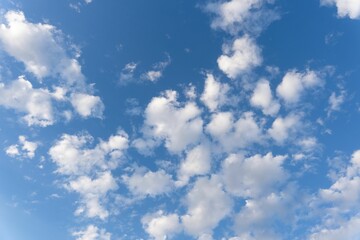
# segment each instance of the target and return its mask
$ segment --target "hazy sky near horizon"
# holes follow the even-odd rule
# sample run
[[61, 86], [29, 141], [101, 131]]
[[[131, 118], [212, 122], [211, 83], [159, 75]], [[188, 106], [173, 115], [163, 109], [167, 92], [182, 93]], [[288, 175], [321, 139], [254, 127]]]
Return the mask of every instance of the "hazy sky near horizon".
[[167, 240], [171, 239], [226, 240], [356, 240], [360, 234], [360, 94], [360, 0], [326, 0], [304, 1], [266, 0], [203, 0], [195, 1], [177, 0], [71, 0], [57, 1], [35, 0], [1, 0], [0, 5], [0, 240], [138, 240], [142, 239]]

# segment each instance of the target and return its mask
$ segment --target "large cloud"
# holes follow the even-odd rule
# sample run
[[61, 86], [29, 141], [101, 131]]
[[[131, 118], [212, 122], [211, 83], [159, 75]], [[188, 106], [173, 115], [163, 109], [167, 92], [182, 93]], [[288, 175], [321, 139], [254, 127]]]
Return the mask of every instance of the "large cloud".
[[327, 6], [331, 6], [336, 5], [337, 9], [337, 12], [338, 16], [343, 18], [348, 16], [348, 17], [352, 19], [356, 19], [360, 18], [360, 2], [356, 0], [321, 0], [321, 4]]

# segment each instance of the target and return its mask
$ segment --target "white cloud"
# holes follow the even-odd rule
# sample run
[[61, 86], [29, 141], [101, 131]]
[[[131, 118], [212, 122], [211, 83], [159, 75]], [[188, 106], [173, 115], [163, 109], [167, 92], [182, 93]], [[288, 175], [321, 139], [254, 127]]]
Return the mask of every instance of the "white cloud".
[[273, 21], [279, 18], [278, 14], [275, 12], [266, 8], [266, 4], [274, 2], [269, 0], [232, 0], [228, 1], [219, 1], [210, 3], [206, 6], [205, 10], [216, 15], [210, 26], [215, 29], [221, 29], [235, 35], [240, 31], [247, 32], [255, 33], [255, 34], [259, 33]]
[[184, 104], [180, 104], [177, 100], [177, 93], [174, 91], [166, 91], [161, 97], [154, 97], [148, 105], [145, 111], [145, 122], [143, 131], [146, 139], [139, 139], [134, 142], [135, 146], [141, 150], [151, 145], [153, 140], [164, 140], [166, 148], [171, 152], [176, 153], [185, 149], [188, 145], [197, 143], [202, 133], [203, 126], [203, 122], [200, 116], [201, 111], [194, 102], [187, 102]]
[[341, 105], [344, 103], [345, 99], [346, 92], [343, 89], [338, 96], [335, 92], [334, 93], [333, 91], [328, 100], [329, 105], [328, 112], [328, 117], [332, 112], [337, 111], [339, 111], [341, 109]]
[[300, 101], [302, 95], [306, 89], [310, 89], [322, 85], [322, 81], [317, 72], [308, 70], [305, 72], [298, 72], [293, 70], [286, 73], [281, 82], [278, 86], [276, 90], [278, 96], [284, 100], [288, 104], [294, 104]]
[[120, 74], [120, 76], [119, 81], [120, 85], [125, 85], [130, 82], [135, 81], [135, 76], [134, 78], [135, 71], [137, 68], [138, 64], [134, 62], [129, 62], [131, 63], [126, 64], [124, 68], [122, 70]]
[[123, 180], [133, 195], [138, 196], [144, 196], [148, 195], [153, 197], [157, 195], [163, 194], [172, 191], [173, 183], [171, 175], [167, 174], [164, 170], [160, 170], [155, 172], [151, 171], [146, 171], [145, 169], [139, 168], [130, 176], [123, 176]]
[[247, 35], [245, 35], [236, 39], [235, 39], [232, 45], [225, 44], [223, 47], [223, 54], [217, 60], [219, 68], [226, 74], [229, 78], [234, 79], [238, 77], [242, 74], [250, 72], [254, 68], [261, 65], [262, 61], [261, 51], [259, 47], [258, 47], [253, 39]]
[[36, 149], [38, 148], [38, 144], [35, 142], [28, 141], [25, 136], [20, 135], [19, 138], [18, 144], [16, 144], [12, 145], [7, 148], [6, 149], [6, 154], [12, 157], [16, 157], [29, 158], [31, 159], [34, 158]]
[[163, 61], [154, 64], [153, 69], [146, 72], [142, 75], [142, 78], [149, 81], [154, 82], [155, 82], [163, 76], [163, 73], [167, 66], [171, 63], [171, 59], [169, 55], [167, 53], [166, 55], [166, 59]]
[[177, 184], [180, 186], [187, 184], [189, 180], [192, 176], [199, 175], [207, 174], [210, 171], [211, 167], [211, 153], [210, 146], [209, 146], [205, 144], [201, 144], [186, 152], [186, 158], [181, 162], [180, 167], [178, 171], [178, 180]]
[[358, 239], [360, 235], [360, 217], [358, 216], [354, 216], [348, 221], [344, 223], [343, 223], [337, 228], [332, 229], [326, 228], [321, 229], [314, 233], [308, 238], [311, 240], [337, 240], [339, 239], [354, 240]]
[[104, 107], [104, 106], [100, 98], [100, 97], [82, 93], [74, 93], [71, 97], [71, 102], [74, 108], [82, 117], [86, 118], [92, 116], [101, 118], [103, 113]]
[[29, 126], [36, 125], [44, 127], [50, 125], [54, 123], [53, 109], [51, 101], [52, 97], [48, 90], [40, 88], [38, 89], [33, 88], [32, 84], [22, 76], [6, 85], [0, 82], [0, 104], [6, 108], [10, 108], [20, 112], [26, 113], [23, 119]]
[[186, 214], [181, 217], [184, 228], [186, 232], [194, 236], [200, 236], [205, 233], [209, 234], [219, 223], [223, 219], [229, 214], [232, 208], [232, 201], [228, 195], [223, 191], [220, 179], [216, 176], [212, 176], [210, 179], [206, 177], [199, 178], [192, 189], [188, 193], [185, 201], [188, 208], [187, 214]]
[[161, 240], [170, 239], [174, 234], [179, 233], [182, 229], [182, 227], [177, 214], [172, 214], [166, 215], [163, 211], [159, 211], [154, 214], [146, 215], [141, 219], [143, 226], [148, 234], [154, 239], [157, 240]]
[[201, 96], [201, 100], [210, 110], [211, 111], [215, 111], [223, 105], [227, 103], [228, 101], [228, 97], [227, 95], [230, 88], [228, 84], [223, 84], [216, 80], [212, 74], [207, 74], [207, 79], [206, 77], [204, 91]]
[[267, 80], [263, 79], [258, 82], [250, 99], [250, 102], [252, 106], [256, 107], [261, 108], [264, 114], [273, 116], [277, 114], [280, 108], [280, 104], [274, 99], [273, 98], [270, 86], [270, 84]]
[[287, 156], [273, 156], [271, 152], [263, 156], [258, 154], [247, 158], [240, 154], [233, 154], [224, 160], [222, 167], [222, 177], [227, 191], [235, 196], [244, 197], [256, 197], [270, 193], [286, 180], [287, 176], [282, 166], [282, 165]]
[[356, 19], [360, 18], [360, 2], [357, 0], [321, 0], [321, 5], [326, 6], [332, 6], [336, 5], [337, 9], [337, 13], [339, 17], [344, 18], [344, 17], [348, 17], [352, 19]]
[[74, 232], [71, 234], [75, 237], [77, 237], [76, 240], [110, 240], [111, 238], [111, 234], [105, 231], [107, 230], [103, 229], [100, 229], [97, 227], [93, 225], [89, 225], [85, 230]]
[[238, 149], [247, 147], [254, 143], [258, 143], [262, 141], [262, 131], [254, 118], [254, 114], [251, 112], [247, 112], [243, 113], [241, 117], [235, 122], [232, 112], [220, 112], [212, 115], [210, 123], [206, 126], [206, 130], [212, 137], [216, 141], [220, 143], [222, 148], [226, 151], [232, 151]]
[[93, 179], [87, 176], [81, 176], [74, 180], [69, 182], [65, 187], [70, 191], [74, 191], [80, 194], [81, 200], [80, 205], [74, 214], [78, 215], [83, 214], [89, 218], [93, 218], [97, 217], [103, 220], [107, 218], [110, 213], [105, 209], [104, 204], [106, 201], [106, 196], [109, 191], [117, 189], [117, 185], [115, 180], [110, 172], [106, 171], [98, 174], [97, 178]]
[[297, 129], [300, 125], [300, 116], [295, 114], [290, 114], [284, 118], [280, 117], [277, 117], [274, 121], [271, 128], [268, 131], [269, 134], [271, 138], [275, 140], [277, 144], [284, 144], [287, 139], [293, 134], [294, 134]]
[[119, 134], [111, 136], [107, 141], [100, 141], [100, 143], [93, 148], [88, 148], [88, 145], [94, 140], [89, 134], [77, 135], [71, 135], [65, 134], [50, 148], [49, 153], [53, 161], [57, 166], [57, 172], [66, 175], [81, 175], [90, 173], [96, 168], [100, 168], [101, 170], [112, 169], [118, 165], [120, 159], [123, 155], [128, 146], [128, 138], [126, 134], [122, 132], [117, 133]]

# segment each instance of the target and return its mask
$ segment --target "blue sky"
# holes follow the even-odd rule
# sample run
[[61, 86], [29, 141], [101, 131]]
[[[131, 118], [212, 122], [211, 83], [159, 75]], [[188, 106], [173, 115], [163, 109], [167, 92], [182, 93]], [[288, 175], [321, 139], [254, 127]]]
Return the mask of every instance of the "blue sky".
[[198, 1], [132, 0], [111, 1], [87, 0], [45, 1], [2, 0], [0, 7], [0, 239], [9, 240], [138, 240], [142, 239], [255, 240], [303, 239], [314, 240], [356, 240], [360, 234], [360, 147], [358, 143], [360, 112], [359, 80], [360, 74], [360, 1], [334, 0], [300, 1], [265, 0], [204, 0]]

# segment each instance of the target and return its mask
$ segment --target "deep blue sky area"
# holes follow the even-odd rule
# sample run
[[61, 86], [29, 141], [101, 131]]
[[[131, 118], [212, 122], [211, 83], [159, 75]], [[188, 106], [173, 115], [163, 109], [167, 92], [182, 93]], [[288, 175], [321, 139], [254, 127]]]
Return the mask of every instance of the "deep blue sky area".
[[326, 0], [304, 1], [266, 0], [203, 0], [199, 1], [173, 0], [73, 0], [57, 1], [35, 0], [2, 0], [0, 4], [0, 240], [138, 240], [142, 239], [252, 240], [356, 240], [360, 234], [360, 146], [358, 141], [360, 116], [360, 0]]

